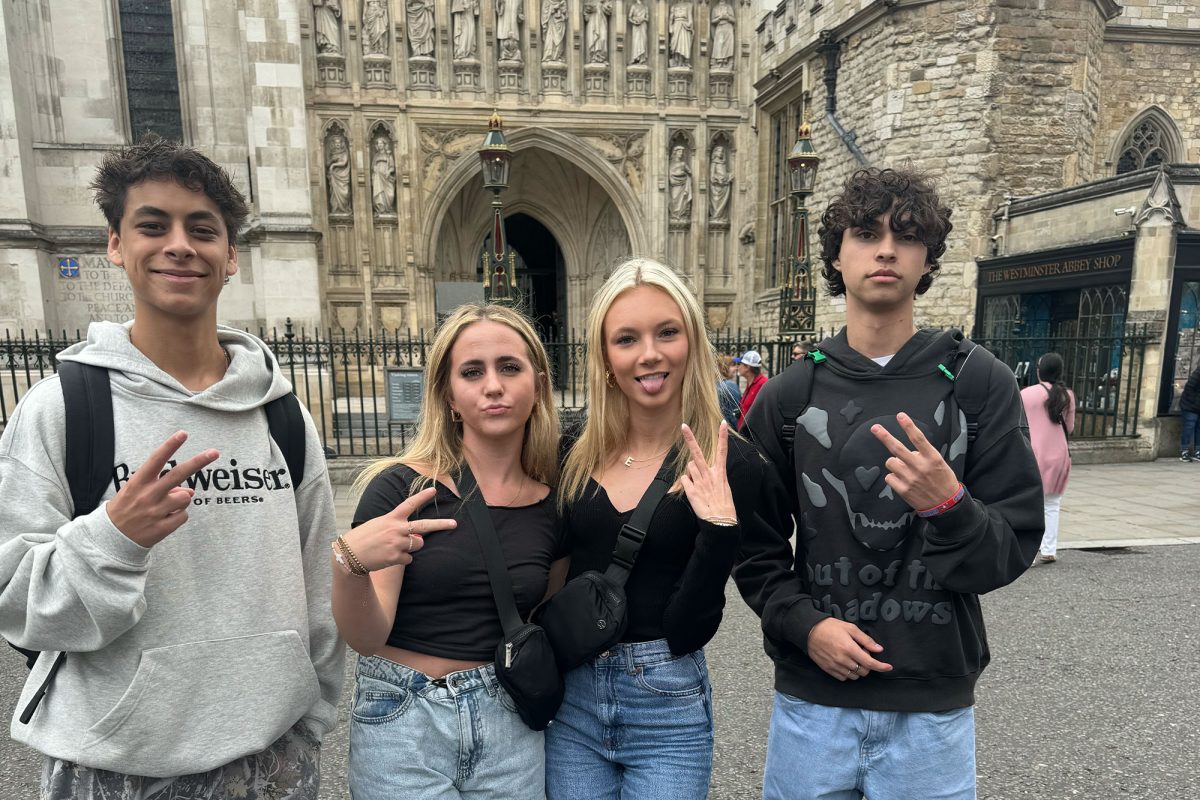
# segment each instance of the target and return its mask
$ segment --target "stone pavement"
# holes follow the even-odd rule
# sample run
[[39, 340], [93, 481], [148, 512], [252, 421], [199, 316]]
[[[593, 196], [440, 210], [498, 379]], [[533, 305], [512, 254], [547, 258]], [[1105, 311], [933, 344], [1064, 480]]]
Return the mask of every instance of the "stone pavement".
[[[1158, 545], [1200, 544], [1200, 462], [1186, 463], [1171, 459], [1161, 459], [1157, 461], [1116, 464], [1074, 465], [1062, 506], [1059, 547], [1065, 549], [1105, 548]], [[347, 479], [344, 485], [334, 486], [340, 532], [348, 529], [356, 501]], [[338, 469], [337, 475], [350, 475], [350, 470]]]

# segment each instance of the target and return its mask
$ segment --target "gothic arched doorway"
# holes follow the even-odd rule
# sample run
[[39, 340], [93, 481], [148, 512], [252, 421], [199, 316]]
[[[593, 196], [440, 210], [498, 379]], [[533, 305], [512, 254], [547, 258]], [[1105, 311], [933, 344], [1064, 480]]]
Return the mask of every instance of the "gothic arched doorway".
[[[519, 213], [508, 217], [504, 221], [508, 245], [516, 254], [516, 274], [523, 309], [534, 322], [543, 340], [549, 342], [562, 341], [566, 334], [566, 286], [565, 261], [562, 249], [551, 231], [529, 214]], [[482, 244], [478, 261], [477, 279], [482, 282], [484, 278], [484, 267], [491, 249], [491, 233]]]

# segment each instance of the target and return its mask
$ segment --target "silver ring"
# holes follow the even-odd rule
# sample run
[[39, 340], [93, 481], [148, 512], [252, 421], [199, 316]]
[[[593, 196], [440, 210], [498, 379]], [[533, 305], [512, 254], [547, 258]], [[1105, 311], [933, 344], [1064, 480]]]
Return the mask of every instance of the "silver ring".
[[847, 676], [853, 675], [857, 675], [859, 668], [859, 664], [855, 663], [852, 667], [847, 670]]
[[409, 553], [413, 552], [416, 539], [411, 532], [409, 535], [409, 541], [407, 551]]

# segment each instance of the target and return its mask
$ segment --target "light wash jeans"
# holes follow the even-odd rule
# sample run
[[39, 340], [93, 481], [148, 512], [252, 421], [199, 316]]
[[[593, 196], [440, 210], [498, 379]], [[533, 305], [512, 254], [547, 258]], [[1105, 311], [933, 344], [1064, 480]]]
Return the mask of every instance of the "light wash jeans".
[[436, 681], [420, 672], [376, 656], [359, 658], [351, 723], [348, 777], [352, 800], [455, 800], [459, 798], [529, 800], [544, 800], [544, 737], [523, 724], [508, 693], [499, 684], [492, 665], [452, 673]]
[[776, 691], [770, 727], [763, 793], [764, 800], [860, 800], [864, 795], [871, 800], [972, 800], [976, 797], [975, 734], [973, 707], [938, 713], [875, 711], [817, 705]]
[[1044, 556], [1056, 556], [1062, 498], [1063, 494], [1044, 494], [1044, 535], [1040, 547], [1040, 554]]
[[548, 800], [704, 800], [708, 792], [712, 769], [713, 735], [711, 692], [703, 650], [673, 657], [664, 639], [620, 645], [566, 674], [566, 697], [555, 721], [545, 733]]

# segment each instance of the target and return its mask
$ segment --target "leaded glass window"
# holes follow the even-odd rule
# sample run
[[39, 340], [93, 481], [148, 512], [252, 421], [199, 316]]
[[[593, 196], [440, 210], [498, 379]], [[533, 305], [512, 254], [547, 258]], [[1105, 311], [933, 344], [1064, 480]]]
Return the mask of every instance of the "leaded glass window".
[[1152, 118], [1147, 118], [1137, 125], [1124, 143], [1116, 171], [1118, 175], [1140, 169], [1159, 165], [1170, 160], [1167, 135], [1160, 123]]
[[135, 141], [150, 131], [167, 139], [183, 141], [178, 74], [175, 54], [174, 31], [171, 4], [157, 0], [119, 0], [119, 10], [127, 97], [132, 137]]

